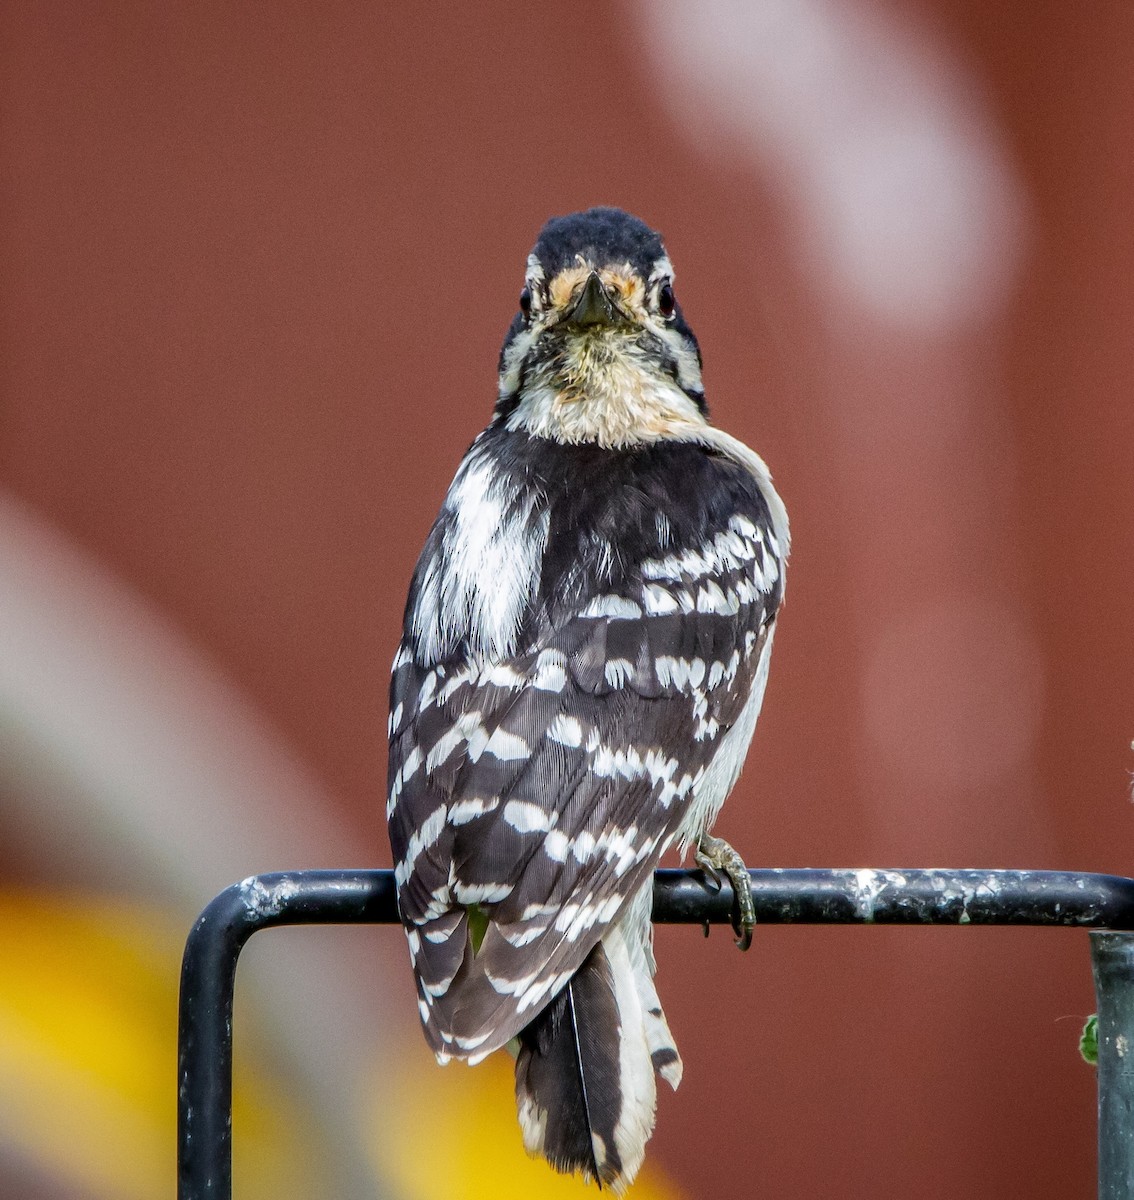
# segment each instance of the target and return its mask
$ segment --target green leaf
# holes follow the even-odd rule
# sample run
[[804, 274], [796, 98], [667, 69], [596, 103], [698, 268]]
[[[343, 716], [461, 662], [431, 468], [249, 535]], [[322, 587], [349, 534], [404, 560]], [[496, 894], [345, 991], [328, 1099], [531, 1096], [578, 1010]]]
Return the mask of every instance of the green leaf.
[[487, 929], [489, 920], [487, 915], [477, 904], [472, 904], [467, 908], [468, 922], [474, 955], [478, 953]]
[[1098, 1057], [1097, 1026], [1097, 1014], [1089, 1017], [1084, 1026], [1079, 1043], [1079, 1050], [1082, 1057], [1088, 1064], [1097, 1065]]

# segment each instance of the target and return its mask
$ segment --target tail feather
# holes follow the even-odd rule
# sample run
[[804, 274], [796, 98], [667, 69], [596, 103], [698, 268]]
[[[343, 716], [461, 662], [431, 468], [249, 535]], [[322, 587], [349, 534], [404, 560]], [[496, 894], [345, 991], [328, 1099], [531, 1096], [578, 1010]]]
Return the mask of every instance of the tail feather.
[[609, 964], [600, 942], [554, 1001], [520, 1034], [521, 1049], [516, 1062], [517, 1097], [521, 1127], [529, 1154], [542, 1154], [558, 1171], [582, 1173], [607, 1185], [623, 1170], [615, 1147], [614, 1130], [621, 1107], [618, 1076], [619, 1018]]
[[639, 971], [635, 976], [644, 1017], [645, 1031], [651, 1062], [656, 1072], [676, 1091], [681, 1081], [683, 1070], [683, 1064], [651, 978]]
[[620, 927], [613, 927], [593, 950], [569, 983], [521, 1034], [516, 1067], [516, 1092], [520, 1123], [528, 1153], [545, 1157], [560, 1172], [578, 1172], [621, 1194], [637, 1175], [654, 1125], [656, 1101], [655, 1068], [675, 1087], [680, 1077], [680, 1062], [650, 979], [632, 959]]

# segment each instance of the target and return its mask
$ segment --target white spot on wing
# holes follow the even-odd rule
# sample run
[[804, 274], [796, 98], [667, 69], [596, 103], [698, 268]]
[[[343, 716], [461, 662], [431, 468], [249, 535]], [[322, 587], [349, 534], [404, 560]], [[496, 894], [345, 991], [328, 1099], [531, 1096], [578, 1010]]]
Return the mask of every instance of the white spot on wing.
[[583, 736], [582, 726], [578, 719], [564, 714], [559, 713], [549, 725], [546, 736], [550, 740], [571, 748], [577, 748], [582, 744]]
[[480, 903], [495, 903], [501, 901], [511, 894], [512, 884], [491, 882], [468, 885], [455, 881], [451, 889], [453, 897], [459, 904], [466, 905]]
[[580, 616], [587, 618], [636, 619], [642, 615], [642, 609], [633, 601], [616, 595], [605, 595], [596, 597], [581, 611]]
[[509, 732], [501, 728], [497, 728], [494, 732], [484, 748], [484, 752], [501, 761], [510, 761], [527, 758], [530, 754], [531, 749], [528, 743], [523, 737]]
[[570, 849], [570, 842], [566, 835], [560, 830], [551, 830], [544, 839], [542, 847], [547, 856], [556, 861], [561, 863], [565, 862]]
[[[469, 744], [470, 757], [479, 757], [472, 754], [472, 743], [475, 738], [478, 745], [487, 739], [481, 721], [481, 715], [479, 711], [462, 714], [454, 725], [444, 732], [430, 750], [425, 760], [426, 769], [429, 773], [435, 771], [463, 744]], [[410, 776], [403, 771], [406, 779]], [[420, 760], [420, 752], [415, 750]]]
[[645, 560], [642, 565], [642, 576], [647, 579], [657, 580], [680, 581], [684, 576], [680, 555], [672, 554], [660, 559]]
[[659, 585], [650, 583], [643, 587], [643, 602], [646, 614], [652, 616], [672, 613], [678, 611], [678, 604], [672, 593]]
[[739, 604], [735, 596], [730, 592], [727, 597], [715, 581], [710, 578], [699, 588], [696, 601], [699, 612], [721, 615], [734, 615], [739, 609]]
[[403, 763], [401, 774], [403, 785], [410, 780], [422, 764], [423, 758], [420, 748], [415, 745], [411, 749], [407, 755]]
[[512, 690], [522, 687], [527, 683], [527, 678], [506, 663], [495, 663], [481, 671], [478, 678], [478, 682]]
[[499, 804], [499, 798], [473, 798], [458, 802], [450, 807], [448, 819], [450, 825], [465, 825], [480, 816], [495, 810]]
[[419, 709], [428, 708], [433, 701], [438, 681], [438, 674], [436, 670], [432, 670], [427, 673], [419, 691], [417, 704]]
[[478, 671], [475, 665], [469, 665], [454, 673], [445, 683], [438, 694], [438, 700], [442, 703], [447, 703], [462, 686], [474, 682], [478, 677]]
[[531, 681], [531, 686], [535, 689], [557, 693], [562, 691], [567, 681], [565, 656], [559, 650], [544, 650], [539, 654]]
[[430, 814], [411, 836], [402, 859], [395, 867], [395, 882], [399, 889], [404, 886], [411, 874], [417, 859], [424, 850], [432, 846], [437, 840], [445, 824], [446, 814], [446, 807], [442, 804]]
[[622, 658], [616, 658], [608, 661], [604, 669], [604, 677], [608, 685], [613, 688], [621, 688], [627, 686], [634, 677], [634, 666], [629, 660]]
[[604, 777], [620, 777], [630, 780], [642, 777], [643, 765], [641, 757], [634, 747], [614, 748], [598, 742], [592, 752], [591, 770], [597, 775]]
[[485, 976], [491, 985], [498, 993], [506, 995], [519, 995], [525, 992], [535, 981], [537, 977], [536, 972], [515, 978], [494, 975], [486, 969]]
[[734, 531], [747, 538], [752, 539], [758, 536], [759, 532], [756, 526], [748, 517], [741, 515], [735, 515], [729, 519], [729, 528]]
[[596, 841], [592, 834], [585, 830], [579, 833], [574, 837], [571, 848], [572, 856], [581, 864], [589, 858], [595, 847]]
[[517, 948], [527, 945], [541, 937], [547, 930], [547, 925], [534, 922], [530, 922], [516, 927], [499, 927], [502, 935], [509, 945]]
[[428, 996], [436, 998], [445, 994], [450, 986], [455, 975], [450, 975], [435, 981], [427, 982], [421, 979], [421, 985]]
[[478, 1035], [469, 1037], [456, 1036], [454, 1040], [456, 1046], [461, 1049], [467, 1051], [474, 1050], [485, 1042], [491, 1036], [493, 1031], [491, 1030]]
[[659, 656], [654, 663], [656, 676], [663, 687], [671, 687], [681, 690], [690, 690], [699, 687], [705, 676], [705, 662], [699, 658], [688, 660], [671, 656]]
[[540, 832], [548, 832], [557, 819], [557, 813], [547, 811], [531, 801], [511, 800], [504, 807], [502, 814], [504, 821], [521, 833]]

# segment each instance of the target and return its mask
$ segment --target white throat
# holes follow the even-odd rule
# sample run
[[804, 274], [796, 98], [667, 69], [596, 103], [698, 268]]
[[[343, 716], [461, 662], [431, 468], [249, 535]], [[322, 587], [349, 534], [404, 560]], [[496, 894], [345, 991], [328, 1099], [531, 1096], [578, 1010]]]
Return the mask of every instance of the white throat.
[[619, 448], [670, 438], [686, 437], [706, 426], [705, 418], [692, 400], [631, 337], [616, 331], [570, 335], [565, 339], [560, 355], [529, 370], [517, 406], [507, 419], [507, 428], [567, 443], [593, 443], [610, 448]]

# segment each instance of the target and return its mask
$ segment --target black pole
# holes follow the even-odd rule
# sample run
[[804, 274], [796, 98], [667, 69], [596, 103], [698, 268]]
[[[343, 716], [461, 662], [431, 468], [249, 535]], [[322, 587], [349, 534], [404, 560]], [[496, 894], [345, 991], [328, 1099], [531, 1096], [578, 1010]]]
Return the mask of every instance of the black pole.
[[[291, 872], [250, 877], [219, 894], [202, 912], [186, 943], [181, 980], [178, 1061], [178, 1200], [231, 1200], [232, 1015], [236, 966], [243, 946], [256, 930], [282, 925], [398, 922], [392, 871], [352, 870]], [[751, 872], [757, 920], [762, 923], [1017, 925], [1100, 927], [1111, 930], [1134, 929], [1134, 879], [1100, 875], [1035, 871], [863, 870], [763, 870]], [[1134, 1200], [1130, 1120], [1134, 1078], [1122, 1075], [1122, 1060], [1134, 1041], [1134, 935], [1094, 934], [1096, 981], [1099, 993], [1100, 1200]], [[716, 891], [699, 872], [666, 870], [655, 875], [654, 920], [660, 923], [721, 924], [731, 920], [733, 896], [727, 885]], [[1104, 1166], [1111, 1182], [1121, 1179], [1123, 1190], [1102, 1191]]]
[[232, 1023], [235, 976], [239, 955], [249, 937], [257, 930], [279, 925], [359, 923], [392, 923], [398, 921], [392, 871], [310, 871], [250, 877], [220, 893], [201, 913], [186, 942], [181, 975], [178, 1058], [178, 1195], [181, 1200], [231, 1200]]
[[1098, 1144], [1099, 1200], [1134, 1200], [1134, 997], [1134, 934], [1108, 931], [1096, 931], [1091, 934], [1092, 955], [1098, 1007]]

